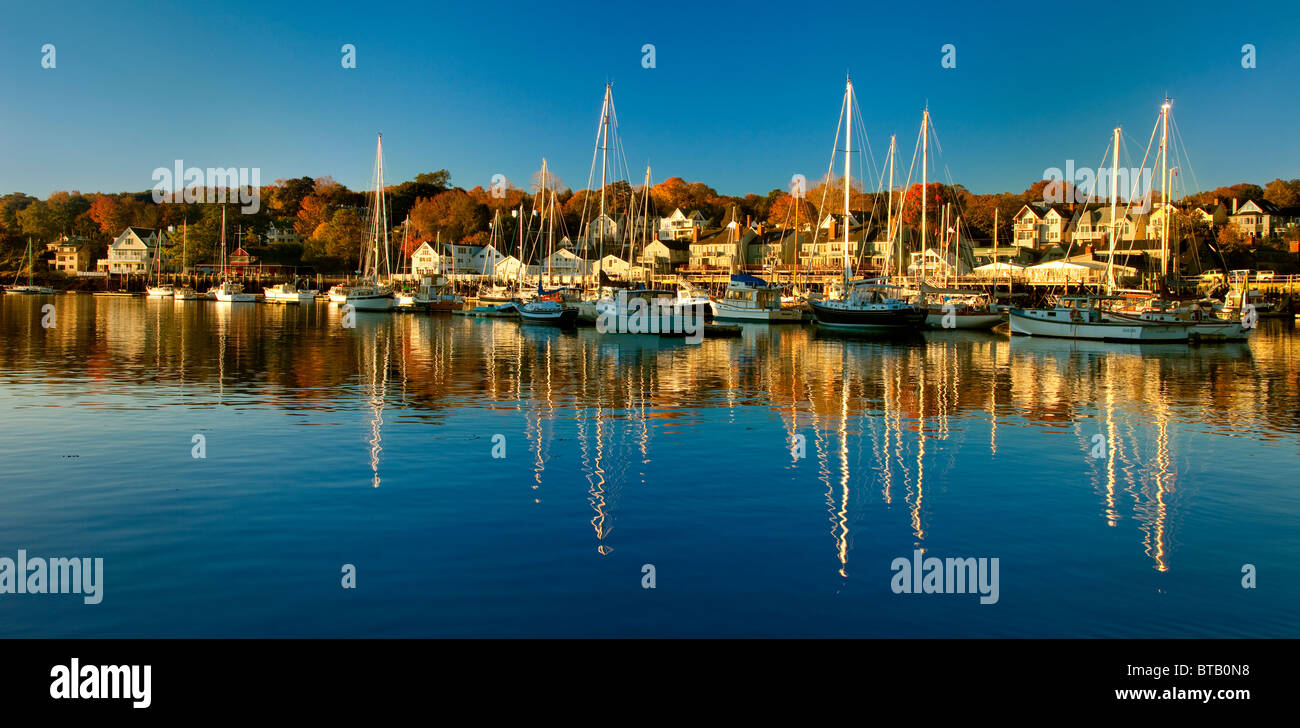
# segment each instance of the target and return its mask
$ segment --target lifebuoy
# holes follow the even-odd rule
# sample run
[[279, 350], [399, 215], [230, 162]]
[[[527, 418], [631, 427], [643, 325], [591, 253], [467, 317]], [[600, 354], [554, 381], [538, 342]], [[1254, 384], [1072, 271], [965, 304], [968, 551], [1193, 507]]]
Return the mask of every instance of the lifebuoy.
[[1081, 320], [1081, 313], [1076, 309], [1071, 309], [1070, 316], [1071, 320], [1076, 322]]

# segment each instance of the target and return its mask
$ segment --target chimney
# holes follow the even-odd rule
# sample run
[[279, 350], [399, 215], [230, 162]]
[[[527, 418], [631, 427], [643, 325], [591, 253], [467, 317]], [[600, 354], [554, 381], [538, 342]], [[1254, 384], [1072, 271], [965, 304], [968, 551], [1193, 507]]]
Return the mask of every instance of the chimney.
[[752, 228], [753, 223], [752, 219], [752, 215], [747, 215], [746, 218], [746, 228]]
[[836, 221], [833, 215], [829, 219], [828, 239], [833, 239], [837, 237], [836, 229], [837, 225]]
[[699, 243], [699, 226], [692, 226], [692, 235], [691, 237], [692, 243]]
[[1238, 201], [1234, 196], [1232, 203], [1232, 213], [1233, 215], [1237, 214], [1238, 210]]
[[765, 231], [765, 226], [763, 222], [759, 222], [757, 229], [757, 235], [762, 236]]

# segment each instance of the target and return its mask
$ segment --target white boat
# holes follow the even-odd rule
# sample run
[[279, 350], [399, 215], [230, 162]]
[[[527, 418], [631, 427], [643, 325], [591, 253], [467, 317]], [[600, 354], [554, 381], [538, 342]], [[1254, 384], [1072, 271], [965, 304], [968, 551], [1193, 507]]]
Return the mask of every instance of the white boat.
[[195, 290], [187, 286], [180, 286], [173, 289], [173, 300], [178, 301], [185, 301], [198, 300], [202, 297]]
[[169, 284], [158, 284], [160, 285], [146, 286], [146, 295], [151, 298], [170, 298], [174, 296], [175, 290], [173, 286]]
[[393, 309], [395, 302], [392, 290], [386, 286], [375, 284], [365, 284], [349, 288], [344, 301], [346, 305], [350, 305], [354, 310], [363, 311], [388, 311]]
[[709, 301], [715, 321], [758, 323], [800, 323], [804, 314], [798, 309], [784, 307], [781, 295], [783, 288], [751, 275], [740, 274], [731, 276], [726, 292], [722, 298]]
[[[230, 303], [239, 303], [256, 302], [256, 295], [244, 292], [241, 284], [223, 278], [220, 284], [208, 291], [209, 296], [219, 302]], [[223, 274], [226, 261], [225, 230], [226, 217], [224, 204], [222, 210], [221, 243]]]
[[267, 302], [284, 303], [313, 303], [318, 291], [312, 290], [298, 290], [294, 283], [282, 283], [264, 289], [264, 297]]
[[1137, 343], [1157, 342], [1170, 343], [1188, 341], [1191, 327], [1187, 324], [1138, 321], [1107, 321], [1095, 305], [1093, 296], [1067, 296], [1061, 298], [1055, 307], [1041, 309], [1027, 309], [1011, 308], [1009, 312], [1011, 333], [1023, 335], [1103, 341], [1125, 341]]
[[1172, 301], [1152, 299], [1143, 306], [1137, 308], [1102, 310], [1102, 317], [1105, 321], [1127, 323], [1140, 322], [1175, 323], [1189, 325], [1189, 338], [1201, 341], [1239, 341], [1248, 339], [1249, 330], [1241, 321], [1221, 319], [1217, 316], [1212, 302], [1195, 302], [1185, 305]]
[[244, 292], [241, 284], [230, 281], [224, 281], [213, 289], [213, 295], [218, 302], [233, 303], [239, 303], [256, 302], [257, 298], [255, 294]]
[[[373, 193], [368, 214], [370, 225], [369, 235], [363, 246], [363, 273], [361, 281], [355, 285], [344, 287], [343, 303], [356, 311], [392, 311], [395, 301], [391, 286], [379, 283], [381, 279], [390, 279], [392, 273], [389, 259], [390, 245], [383, 171], [382, 138], [380, 133], [377, 140], [376, 160], [372, 179]], [[331, 288], [331, 301], [335, 300], [335, 291]]]
[[337, 284], [328, 289], [327, 294], [330, 303], [334, 303], [341, 304], [346, 302], [349, 286], [345, 284]]

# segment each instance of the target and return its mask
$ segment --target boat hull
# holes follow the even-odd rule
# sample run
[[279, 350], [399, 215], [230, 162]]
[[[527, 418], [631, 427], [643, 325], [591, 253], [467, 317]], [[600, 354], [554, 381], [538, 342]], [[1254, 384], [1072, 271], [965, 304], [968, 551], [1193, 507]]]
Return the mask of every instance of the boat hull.
[[[1185, 324], [1188, 328], [1189, 339], [1200, 341], [1241, 341], [1247, 339], [1249, 331], [1241, 322], [1228, 320], [1211, 319], [1202, 321], [1175, 322]], [[1113, 322], [1131, 323], [1144, 321], [1140, 317], [1111, 312], [1102, 313], [1103, 319]]]
[[782, 308], [778, 309], [750, 309], [730, 307], [715, 301], [712, 308], [714, 320], [719, 322], [776, 324], [777, 323], [800, 323], [803, 319], [803, 312], [795, 309]]
[[355, 311], [388, 311], [393, 309], [395, 301], [391, 295], [372, 295], [366, 296], [348, 295], [345, 301], [345, 305], [350, 305]]
[[810, 304], [817, 326], [833, 330], [864, 333], [892, 333], [914, 331], [919, 329], [924, 325], [926, 316], [923, 311], [913, 308], [858, 309], [830, 306], [813, 300]]
[[939, 329], [983, 330], [993, 328], [1005, 320], [1001, 314], [992, 313], [984, 314], [953, 314], [952, 325], [945, 325], [944, 320], [947, 314], [941, 313], [929, 313], [926, 317], [926, 323], [930, 328]]
[[519, 311], [519, 316], [524, 323], [541, 324], [560, 326], [570, 326], [576, 324], [578, 317], [578, 310], [574, 308], [566, 308], [557, 310], [541, 311], [529, 311], [527, 307], [521, 307]]
[[1103, 341], [1124, 341], [1138, 343], [1160, 343], [1183, 342], [1189, 340], [1189, 326], [1180, 324], [1061, 320], [1052, 321], [1028, 315], [1019, 310], [1011, 309], [1009, 323], [1013, 334], [1069, 339], [1077, 339]]
[[314, 291], [300, 291], [292, 293], [285, 293], [268, 290], [264, 293], [265, 301], [273, 303], [280, 303], [295, 304], [310, 303], [314, 302], [316, 295]]

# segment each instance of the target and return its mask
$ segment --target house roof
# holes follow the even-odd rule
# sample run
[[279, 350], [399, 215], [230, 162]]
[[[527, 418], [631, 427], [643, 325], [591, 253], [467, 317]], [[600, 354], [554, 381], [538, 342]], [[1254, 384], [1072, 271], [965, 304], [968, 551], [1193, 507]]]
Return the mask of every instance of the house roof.
[[1253, 204], [1265, 214], [1276, 214], [1280, 211], [1275, 205], [1265, 200], [1246, 199], [1243, 204], [1239, 206], [1237, 214], [1241, 214], [1245, 212], [1242, 208], [1248, 205]]

